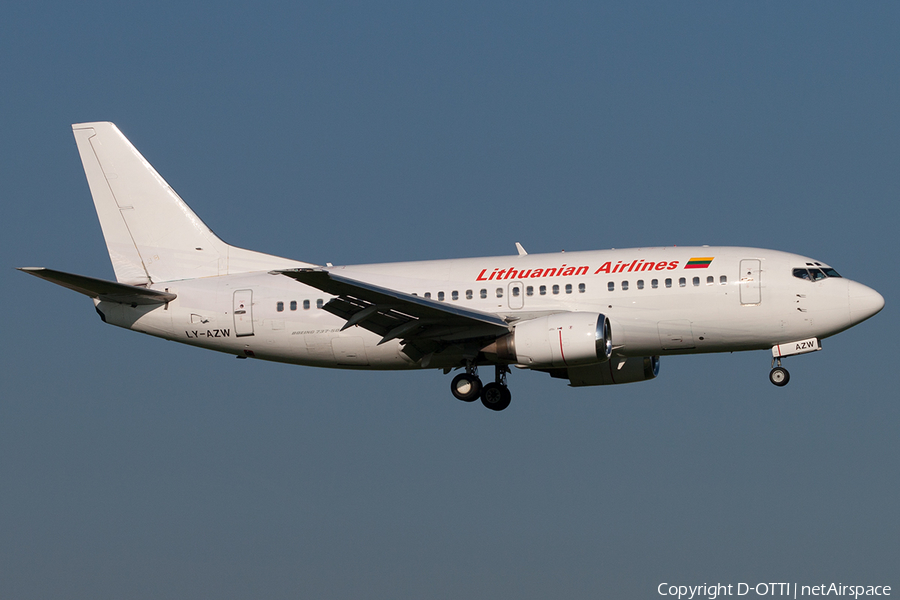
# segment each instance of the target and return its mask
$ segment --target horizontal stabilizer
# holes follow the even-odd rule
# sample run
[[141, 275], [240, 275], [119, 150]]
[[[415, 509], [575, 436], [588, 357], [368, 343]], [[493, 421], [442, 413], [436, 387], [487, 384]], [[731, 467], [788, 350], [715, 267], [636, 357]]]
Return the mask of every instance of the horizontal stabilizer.
[[85, 295], [104, 301], [133, 305], [141, 305], [164, 304], [177, 298], [175, 294], [84, 276], [72, 274], [40, 267], [26, 267], [17, 269]]

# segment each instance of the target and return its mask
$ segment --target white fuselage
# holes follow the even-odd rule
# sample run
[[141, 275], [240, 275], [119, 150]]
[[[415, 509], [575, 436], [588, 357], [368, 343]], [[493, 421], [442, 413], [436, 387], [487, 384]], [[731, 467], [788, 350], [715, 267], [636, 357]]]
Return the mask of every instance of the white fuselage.
[[[514, 326], [519, 322], [557, 312], [603, 312], [611, 322], [614, 353], [622, 357], [768, 349], [777, 344], [809, 338], [825, 338], [846, 329], [877, 312], [882, 297], [865, 286], [838, 276], [814, 281], [796, 277], [791, 270], [821, 263], [803, 256], [772, 250], [731, 247], [668, 247], [543, 254], [331, 267], [328, 271], [352, 279], [500, 316]], [[343, 368], [384, 369], [419, 368], [423, 365], [404, 354], [398, 339], [378, 345], [382, 337], [355, 325], [342, 331], [346, 321], [322, 309], [331, 296], [275, 272], [255, 272], [152, 284], [151, 288], [176, 294], [177, 298], [164, 306], [136, 306], [94, 301], [108, 323], [188, 344], [229, 353], [296, 364]], [[446, 363], [430, 362], [429, 367], [456, 366], [449, 354]]]

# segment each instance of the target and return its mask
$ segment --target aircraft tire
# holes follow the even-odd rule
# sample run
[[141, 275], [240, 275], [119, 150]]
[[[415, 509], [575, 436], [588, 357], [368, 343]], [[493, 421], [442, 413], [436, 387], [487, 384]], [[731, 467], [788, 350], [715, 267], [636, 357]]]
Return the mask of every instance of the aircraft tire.
[[473, 402], [481, 396], [482, 390], [482, 382], [478, 377], [467, 373], [461, 373], [454, 377], [451, 383], [451, 392], [455, 398], [465, 402]]
[[772, 383], [777, 386], [781, 387], [787, 385], [790, 379], [790, 375], [786, 368], [780, 367], [775, 367], [770, 371], [769, 378]]
[[495, 411], [501, 411], [507, 408], [511, 401], [511, 393], [506, 386], [495, 382], [492, 382], [485, 385], [482, 391], [481, 397], [483, 406]]

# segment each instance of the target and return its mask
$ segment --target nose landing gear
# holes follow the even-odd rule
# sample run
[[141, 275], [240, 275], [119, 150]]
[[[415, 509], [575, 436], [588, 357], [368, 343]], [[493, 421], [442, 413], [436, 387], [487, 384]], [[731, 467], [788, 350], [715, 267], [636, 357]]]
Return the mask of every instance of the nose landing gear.
[[775, 385], [781, 387], [787, 385], [790, 380], [790, 375], [787, 369], [781, 366], [781, 358], [773, 358], [773, 367], [770, 372], [769, 377], [770, 381]]
[[495, 411], [502, 411], [510, 405], [511, 395], [506, 383], [506, 376], [510, 371], [507, 365], [495, 365], [495, 381], [483, 385], [477, 374], [477, 367], [468, 363], [465, 373], [461, 373], [454, 377], [451, 383], [451, 392], [455, 398], [467, 402], [472, 402], [480, 397], [484, 406]]

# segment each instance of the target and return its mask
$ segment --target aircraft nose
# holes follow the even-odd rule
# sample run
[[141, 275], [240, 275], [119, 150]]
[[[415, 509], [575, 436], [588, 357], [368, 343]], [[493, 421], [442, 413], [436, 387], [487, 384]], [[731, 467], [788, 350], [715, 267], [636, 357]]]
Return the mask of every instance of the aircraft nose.
[[877, 314], [884, 306], [884, 298], [875, 290], [866, 286], [853, 281], [849, 281], [848, 295], [851, 320], [855, 323], [861, 322]]

